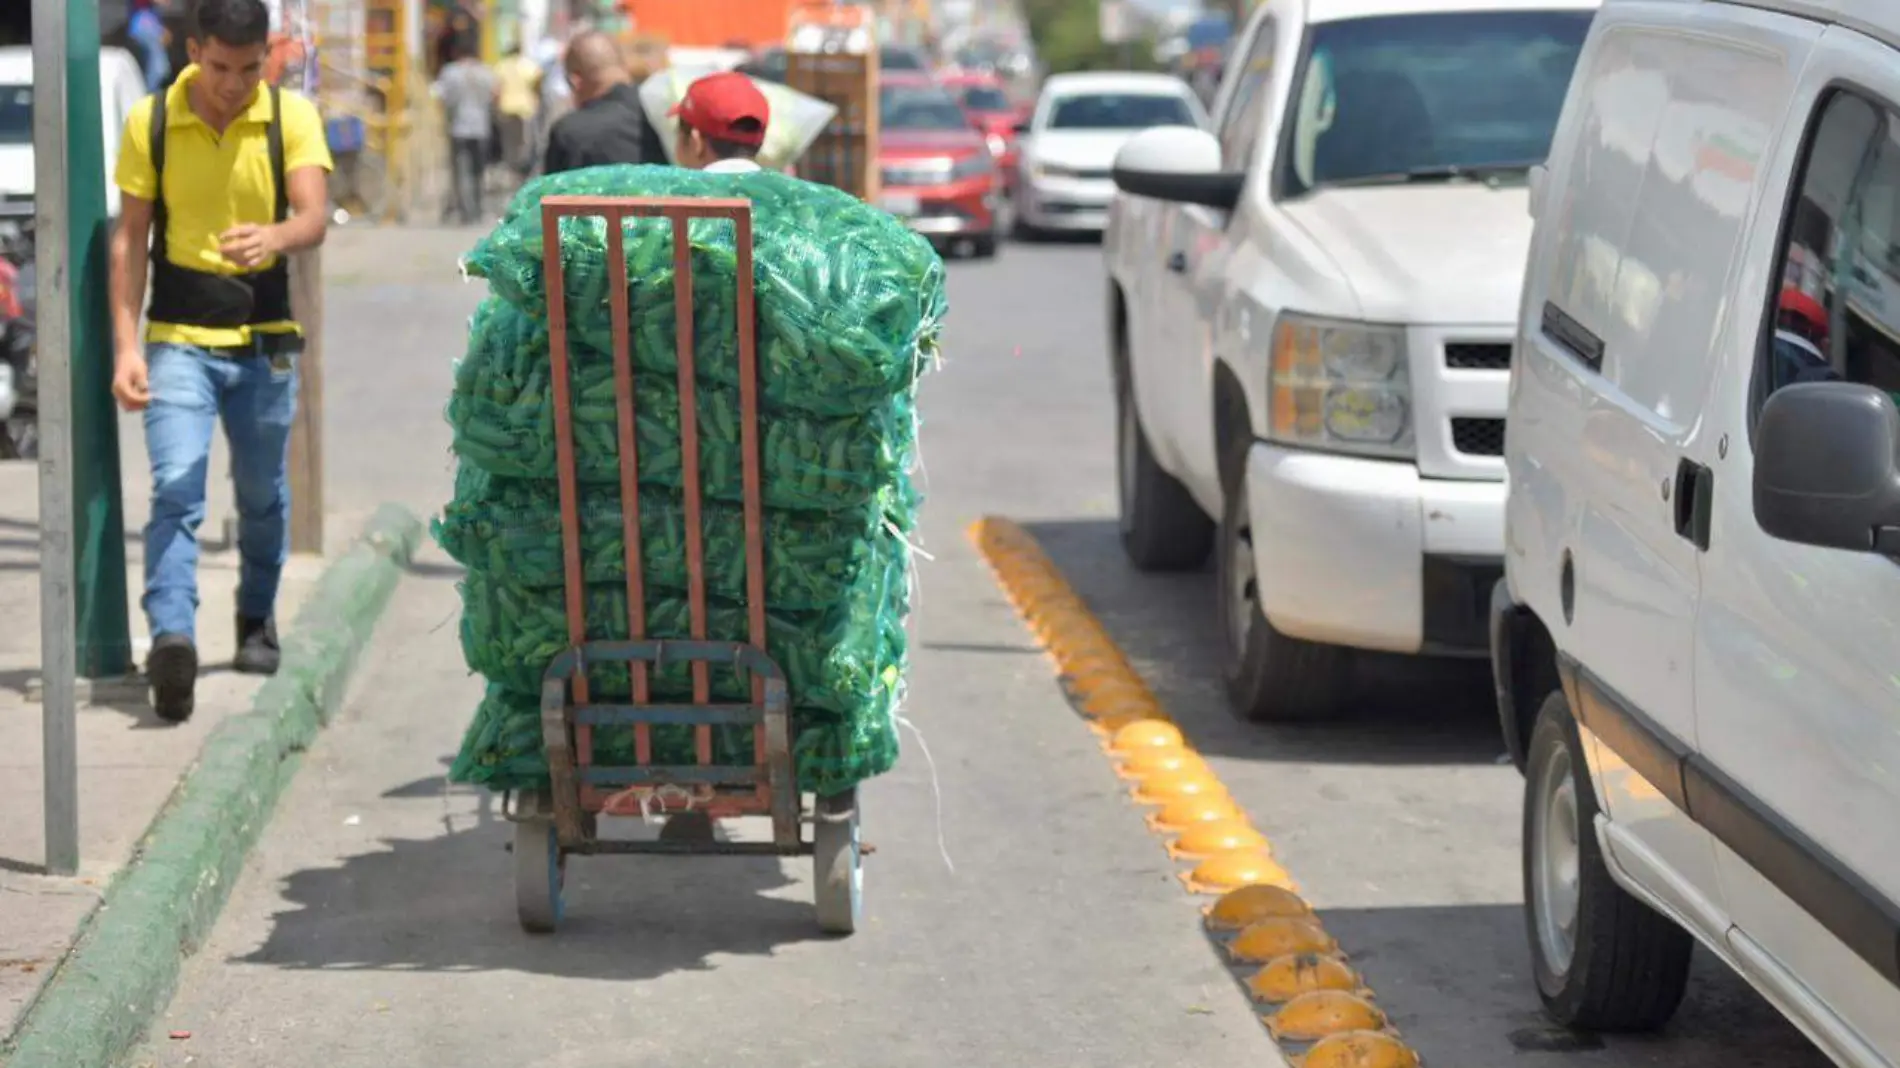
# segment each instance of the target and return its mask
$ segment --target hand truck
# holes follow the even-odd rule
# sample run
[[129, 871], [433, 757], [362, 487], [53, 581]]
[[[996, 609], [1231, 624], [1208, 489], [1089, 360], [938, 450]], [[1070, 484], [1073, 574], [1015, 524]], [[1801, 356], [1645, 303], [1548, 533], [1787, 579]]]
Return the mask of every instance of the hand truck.
[[[857, 790], [815, 798], [807, 811], [796, 783], [789, 693], [783, 670], [767, 655], [759, 412], [751, 204], [743, 199], [558, 197], [541, 201], [569, 647], [545, 671], [540, 707], [550, 786], [504, 799], [504, 813], [512, 823], [518, 920], [529, 932], [551, 933], [562, 919], [565, 868], [568, 856], [630, 853], [813, 856], [817, 915], [825, 933], [851, 935], [861, 918], [863, 875]], [[646, 633], [625, 232], [626, 219], [663, 218], [673, 227], [679, 394], [691, 635], [651, 636]], [[629, 630], [629, 641], [589, 641], [586, 634], [579, 500], [560, 229], [561, 219], [603, 217], [606, 227]], [[749, 643], [708, 642], [696, 393], [689, 223], [696, 219], [730, 220], [735, 232], [747, 597]], [[694, 727], [696, 763], [678, 767], [652, 764], [651, 729], [656, 726]], [[691, 663], [694, 696], [691, 705], [651, 702], [649, 672], [677, 661]], [[605, 663], [627, 664], [634, 682], [631, 704], [591, 702], [588, 668]], [[602, 838], [597, 827], [602, 816], [668, 816], [668, 826], [657, 841]], [[628, 767], [596, 764], [593, 732], [601, 727], [632, 727], [636, 762]], [[750, 674], [753, 700], [745, 704], [711, 703], [709, 669], [733, 664]], [[713, 727], [752, 728], [752, 765], [714, 764]], [[712, 832], [712, 820], [767, 815], [773, 828], [771, 842], [720, 842]]]

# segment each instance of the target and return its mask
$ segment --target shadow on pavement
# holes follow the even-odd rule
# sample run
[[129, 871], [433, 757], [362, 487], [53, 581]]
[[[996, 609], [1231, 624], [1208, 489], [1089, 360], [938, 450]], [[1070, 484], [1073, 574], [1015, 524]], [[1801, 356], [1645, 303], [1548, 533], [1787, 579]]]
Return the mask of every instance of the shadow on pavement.
[[1391, 764], [1491, 764], [1503, 756], [1487, 664], [1481, 660], [1453, 661], [1361, 654], [1357, 675], [1360, 682], [1343, 716], [1329, 724], [1270, 726], [1241, 722], [1231, 714], [1221, 682], [1216, 597], [1210, 569], [1178, 576], [1136, 573], [1123, 555], [1116, 525], [1112, 520], [1070, 520], [1025, 524], [1203, 753], [1264, 761]]
[[[454, 817], [452, 828], [424, 839], [384, 838], [379, 850], [346, 858], [338, 866], [299, 871], [286, 877], [278, 894], [294, 906], [273, 916], [269, 936], [257, 950], [233, 960], [288, 969], [450, 972], [504, 971], [573, 978], [642, 980], [680, 971], [711, 969], [714, 955], [770, 955], [780, 946], [819, 937], [811, 903], [803, 892], [788, 899], [763, 895], [793, 885], [775, 857], [570, 857], [562, 927], [554, 936], [529, 936], [516, 923], [513, 898], [512, 827], [498, 816], [492, 796], [483, 790], [476, 818]], [[444, 794], [439, 776], [397, 787], [384, 796], [411, 798]]]
[[[1463, 1065], [1472, 1068], [1575, 1063], [1561, 1054], [1599, 1051], [1589, 1062], [1615, 1066], [1721, 1065], [1725, 1068], [1827, 1068], [1829, 1061], [1725, 964], [1698, 948], [1686, 997], [1670, 1025], [1654, 1035], [1598, 1035], [1574, 1033], [1553, 1024], [1543, 1011], [1531, 976], [1522, 909], [1513, 903], [1479, 905], [1322, 909], [1322, 921], [1394, 1017], [1393, 1024], [1431, 1063]], [[1445, 947], [1458, 947], [1455, 956], [1443, 956]]]

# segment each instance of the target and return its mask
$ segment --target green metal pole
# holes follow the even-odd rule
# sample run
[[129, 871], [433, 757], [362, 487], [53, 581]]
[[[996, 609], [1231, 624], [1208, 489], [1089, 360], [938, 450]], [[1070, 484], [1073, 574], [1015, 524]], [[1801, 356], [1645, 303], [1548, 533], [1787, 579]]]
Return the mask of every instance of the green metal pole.
[[76, 675], [89, 679], [122, 677], [132, 669], [117, 411], [110, 390], [113, 351], [109, 301], [109, 221], [106, 211], [105, 185], [109, 163], [104, 157], [98, 0], [69, 0], [66, 17], [68, 154], [67, 169], [71, 328], [71, 413], [75, 583]]

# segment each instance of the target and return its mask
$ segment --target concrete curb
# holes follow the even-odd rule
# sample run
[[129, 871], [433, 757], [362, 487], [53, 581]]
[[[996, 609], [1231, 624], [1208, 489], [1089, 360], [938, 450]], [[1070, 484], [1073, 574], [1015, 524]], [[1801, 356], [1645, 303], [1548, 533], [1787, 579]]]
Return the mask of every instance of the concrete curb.
[[133, 860], [112, 882], [76, 943], [25, 1015], [0, 1058], [9, 1068], [109, 1068], [144, 1038], [151, 1022], [168, 1005], [184, 958], [196, 950], [221, 909], [246, 857], [267, 824], [276, 800], [298, 768], [304, 750], [341, 704], [353, 668], [423, 534], [421, 521], [404, 509], [386, 504], [370, 521], [356, 543], [326, 569], [283, 638], [283, 669], [260, 688], [249, 711], [220, 723], [207, 739], [202, 752], [147, 831]]

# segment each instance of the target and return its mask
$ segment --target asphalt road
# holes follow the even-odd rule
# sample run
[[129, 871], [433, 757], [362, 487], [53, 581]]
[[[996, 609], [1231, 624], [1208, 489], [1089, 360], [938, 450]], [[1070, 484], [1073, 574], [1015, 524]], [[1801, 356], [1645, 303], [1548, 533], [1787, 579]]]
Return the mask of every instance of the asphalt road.
[[[1705, 960], [1677, 1023], [1661, 1037], [1600, 1041], [1556, 1033], [1543, 1022], [1527, 975], [1518, 878], [1518, 773], [1502, 764], [1482, 675], [1464, 666], [1385, 665], [1351, 718], [1323, 728], [1263, 730], [1229, 718], [1215, 686], [1212, 578], [1135, 576], [1115, 545], [1112, 428], [1104, 360], [1100, 249], [1083, 243], [1009, 247], [996, 263], [954, 263], [946, 367], [925, 384], [925, 564], [909, 716], [935, 760], [908, 734], [903, 765], [866, 790], [867, 926], [846, 942], [816, 936], [806, 865], [746, 860], [579, 859], [571, 863], [567, 923], [555, 937], [526, 937], [514, 923], [506, 826], [481, 794], [445, 786], [441, 776], [479, 691], [456, 651], [456, 569], [432, 553], [398, 594], [346, 712], [317, 745], [138, 1064], [289, 1068], [451, 1063], [480, 1068], [563, 1068], [570, 1065], [1031, 1066], [1274, 1065], [1274, 1047], [1200, 931], [1195, 908], [962, 533], [980, 514], [1008, 515], [1036, 533], [1269, 838], [1410, 1041], [1443, 1068], [1820, 1068], [1826, 1062], [1744, 985]], [[340, 235], [331, 245], [327, 343], [332, 530], [386, 498], [434, 510], [450, 492], [442, 405], [463, 322], [480, 292], [457, 281], [451, 263], [468, 236], [415, 231]]]

